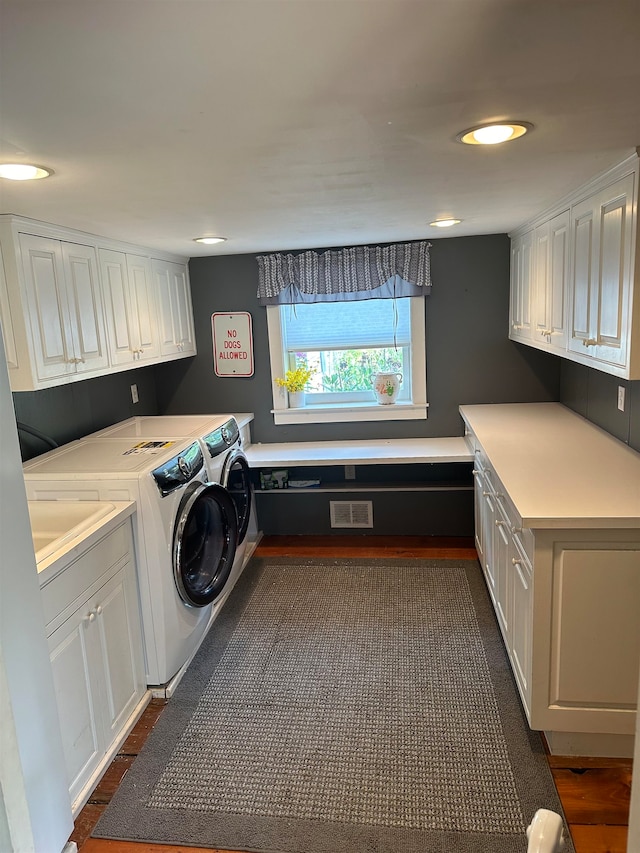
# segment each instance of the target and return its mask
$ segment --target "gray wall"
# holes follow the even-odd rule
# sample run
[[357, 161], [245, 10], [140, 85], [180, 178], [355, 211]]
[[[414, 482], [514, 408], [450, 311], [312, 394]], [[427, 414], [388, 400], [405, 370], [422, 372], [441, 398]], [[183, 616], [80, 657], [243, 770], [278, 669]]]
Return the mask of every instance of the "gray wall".
[[[510, 247], [507, 235], [433, 240], [432, 259], [433, 293], [426, 301], [428, 421], [275, 426], [270, 411], [272, 404], [266, 313], [257, 303], [257, 264], [253, 254], [192, 259], [189, 266], [198, 346], [198, 357], [156, 368], [158, 405], [162, 413], [249, 411], [256, 413], [252, 429], [253, 440], [262, 442], [455, 435], [463, 434], [457, 406], [466, 403], [557, 401], [561, 376], [558, 358], [510, 342], [507, 337], [508, 321]], [[255, 374], [252, 378], [219, 378], [214, 376], [211, 337], [211, 314], [216, 311], [248, 311], [253, 317]]]
[[[34, 428], [53, 439], [58, 444], [63, 444], [135, 415], [151, 415], [159, 413], [156, 395], [155, 367], [147, 367], [33, 392], [14, 392], [13, 398], [16, 420]], [[23, 461], [48, 450], [48, 446], [20, 431], [20, 442]], [[135, 406], [132, 402], [130, 386], [135, 383], [138, 387], [139, 401]]]
[[[578, 413], [640, 452], [640, 381], [629, 382], [570, 361], [562, 360], [561, 375], [560, 401]], [[626, 397], [625, 412], [620, 412], [617, 407], [619, 385], [626, 389]]]

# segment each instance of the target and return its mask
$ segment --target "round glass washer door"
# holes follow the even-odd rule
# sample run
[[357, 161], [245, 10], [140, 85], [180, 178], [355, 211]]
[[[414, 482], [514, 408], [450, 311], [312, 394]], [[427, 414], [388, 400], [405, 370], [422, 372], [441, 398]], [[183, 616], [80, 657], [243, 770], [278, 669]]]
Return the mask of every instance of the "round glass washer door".
[[174, 534], [173, 551], [174, 576], [178, 592], [185, 603], [195, 607], [204, 607], [217, 599], [224, 589], [233, 565], [237, 543], [237, 517], [235, 503], [226, 490], [221, 485], [197, 482], [188, 487], [179, 507]]
[[238, 545], [244, 541], [249, 525], [252, 501], [251, 479], [250, 470], [246, 456], [239, 451], [229, 457], [225, 465], [222, 481], [222, 485], [226, 488], [235, 503], [238, 521]]

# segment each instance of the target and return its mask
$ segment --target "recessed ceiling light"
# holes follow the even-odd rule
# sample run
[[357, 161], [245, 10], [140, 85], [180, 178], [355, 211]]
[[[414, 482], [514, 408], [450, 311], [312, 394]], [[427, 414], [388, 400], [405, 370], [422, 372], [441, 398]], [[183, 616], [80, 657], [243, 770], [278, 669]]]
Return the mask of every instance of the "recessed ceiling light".
[[201, 243], [209, 245], [216, 244], [221, 242], [225, 242], [227, 238], [221, 237], [213, 237], [215, 236], [207, 237], [202, 237], [194, 238], [195, 242]]
[[476, 126], [463, 131], [456, 136], [457, 141], [467, 144], [474, 145], [491, 145], [513, 140], [522, 136], [533, 129], [533, 125], [527, 122], [510, 122], [490, 123]]
[[32, 180], [45, 178], [53, 174], [52, 170], [30, 164], [18, 164], [6, 163], [0, 165], [0, 177], [15, 180]]
[[459, 224], [462, 220], [450, 218], [443, 218], [431, 222], [430, 225], [435, 227], [444, 228]]

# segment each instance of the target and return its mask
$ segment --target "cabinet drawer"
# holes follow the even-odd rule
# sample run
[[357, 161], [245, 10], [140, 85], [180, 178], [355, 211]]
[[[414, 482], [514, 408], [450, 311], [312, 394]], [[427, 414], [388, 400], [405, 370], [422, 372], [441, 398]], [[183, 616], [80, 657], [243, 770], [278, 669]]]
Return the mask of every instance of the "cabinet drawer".
[[132, 548], [130, 520], [127, 520], [89, 550], [78, 557], [46, 584], [41, 590], [45, 621], [47, 626], [67, 608], [83, 596], [87, 597], [94, 592], [93, 588], [97, 581], [106, 582], [104, 575], [117, 566]]

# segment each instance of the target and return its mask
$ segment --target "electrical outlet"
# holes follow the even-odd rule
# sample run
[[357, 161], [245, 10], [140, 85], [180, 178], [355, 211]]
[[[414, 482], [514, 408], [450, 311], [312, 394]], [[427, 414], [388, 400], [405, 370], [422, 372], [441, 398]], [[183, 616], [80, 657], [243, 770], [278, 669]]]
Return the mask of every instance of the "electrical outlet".
[[355, 465], [345, 465], [345, 480], [355, 480], [356, 478], [355, 469]]
[[625, 390], [626, 390], [624, 386], [618, 386], [618, 398], [617, 409], [624, 413], [625, 407]]
[[132, 401], [134, 404], [138, 403], [139, 399], [137, 384], [132, 384], [131, 387], [131, 395]]

